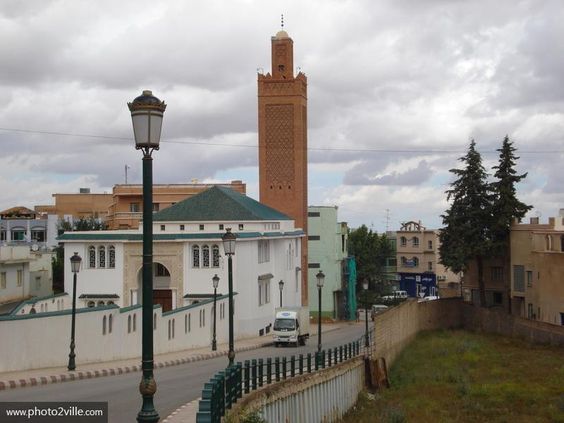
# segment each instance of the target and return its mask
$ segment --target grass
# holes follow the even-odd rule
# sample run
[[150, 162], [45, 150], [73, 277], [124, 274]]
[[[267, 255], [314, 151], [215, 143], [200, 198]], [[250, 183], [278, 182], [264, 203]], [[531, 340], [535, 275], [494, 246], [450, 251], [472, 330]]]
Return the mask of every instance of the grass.
[[478, 334], [457, 330], [421, 333], [417, 338], [398, 358], [389, 373], [391, 388], [374, 394], [362, 393], [356, 405], [343, 419], [342, 423], [381, 422], [389, 423], [412, 422], [512, 422], [564, 422], [564, 348], [530, 344], [521, 340], [486, 334]]

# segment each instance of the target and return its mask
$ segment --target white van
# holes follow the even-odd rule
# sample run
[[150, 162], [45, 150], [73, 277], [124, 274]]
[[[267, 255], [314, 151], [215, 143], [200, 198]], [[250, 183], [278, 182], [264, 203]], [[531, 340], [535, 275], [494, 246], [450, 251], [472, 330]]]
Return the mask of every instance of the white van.
[[404, 299], [408, 298], [408, 296], [407, 291], [403, 290], [395, 290], [393, 294], [394, 298], [400, 298]]

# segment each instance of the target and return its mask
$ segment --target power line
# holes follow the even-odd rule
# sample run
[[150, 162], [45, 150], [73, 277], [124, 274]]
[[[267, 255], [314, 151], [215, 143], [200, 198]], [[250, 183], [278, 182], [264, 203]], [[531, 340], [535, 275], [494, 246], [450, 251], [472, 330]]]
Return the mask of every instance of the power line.
[[[382, 153], [405, 154], [458, 154], [465, 153], [467, 150], [447, 149], [389, 149], [367, 148], [365, 149], [351, 148], [308, 147], [307, 150], [312, 151], [345, 152], [361, 152]], [[134, 139], [127, 137], [108, 136], [91, 134], [71, 133], [41, 130], [31, 130], [0, 127], [0, 131], [63, 136], [70, 136], [88, 138], [123, 140], [131, 141]], [[233, 144], [213, 142], [177, 140], [160, 140], [164, 143], [194, 145], [229, 147], [254, 148], [258, 148], [257, 144]], [[559, 154], [564, 153], [564, 150], [539, 150], [535, 151], [519, 150], [519, 154]], [[497, 153], [497, 150], [486, 150], [480, 152], [484, 154], [492, 153]]]

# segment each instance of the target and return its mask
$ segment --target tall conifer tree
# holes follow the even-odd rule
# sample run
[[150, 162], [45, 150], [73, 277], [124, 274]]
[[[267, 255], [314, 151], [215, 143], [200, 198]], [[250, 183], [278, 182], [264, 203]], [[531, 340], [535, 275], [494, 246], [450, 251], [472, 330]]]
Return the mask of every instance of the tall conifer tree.
[[469, 262], [475, 258], [478, 269], [478, 281], [481, 307], [486, 305], [485, 288], [483, 273], [483, 258], [491, 253], [492, 201], [491, 188], [487, 181], [487, 174], [482, 164], [481, 154], [476, 150], [474, 141], [472, 139], [467, 154], [459, 159], [465, 166], [461, 169], [453, 169], [449, 171], [458, 177], [451, 185], [451, 189], [446, 191], [447, 195], [447, 200], [451, 201], [450, 208], [442, 215], [444, 227], [439, 234], [441, 243], [440, 248], [441, 263], [456, 273], [466, 270]]
[[[518, 176], [515, 168], [516, 160], [520, 158], [514, 155], [516, 150], [507, 135], [503, 141], [502, 147], [496, 151], [500, 152], [498, 165], [492, 168], [496, 170], [494, 176], [497, 180], [491, 184], [493, 193], [493, 207], [495, 211], [495, 217], [492, 229], [492, 237], [494, 254], [505, 257], [505, 267], [509, 272], [510, 266], [510, 258], [511, 254], [510, 245], [510, 228], [512, 223], [515, 218], [521, 220], [532, 207], [523, 203], [517, 199], [515, 185], [527, 176], [527, 172]], [[507, 310], [511, 313], [511, 306], [510, 295], [511, 291], [510, 274], [504, 275], [506, 288], [507, 304]]]

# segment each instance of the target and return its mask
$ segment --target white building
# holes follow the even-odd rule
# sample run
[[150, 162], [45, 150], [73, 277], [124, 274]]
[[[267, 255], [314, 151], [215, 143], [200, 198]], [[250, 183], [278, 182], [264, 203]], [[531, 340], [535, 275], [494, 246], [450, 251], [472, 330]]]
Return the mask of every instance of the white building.
[[[236, 252], [233, 258], [233, 288], [236, 293], [235, 306], [236, 337], [253, 336], [268, 333], [279, 299], [278, 282], [284, 280], [283, 303], [288, 306], [301, 305], [300, 240], [304, 235], [303, 231], [294, 227], [294, 221], [285, 215], [229, 188], [216, 186], [153, 215], [154, 303], [161, 305], [164, 312], [213, 297], [212, 277], [216, 274], [220, 277], [218, 294], [228, 294], [227, 259], [224, 255], [221, 237], [229, 227], [237, 236]], [[142, 280], [142, 229], [137, 230], [113, 231], [68, 232], [58, 239], [64, 243], [66, 264], [76, 251], [83, 259], [77, 285], [78, 307], [90, 307], [114, 304], [124, 307], [140, 303]], [[72, 295], [72, 274], [69, 266], [65, 266], [65, 291]]]
[[0, 304], [11, 303], [21, 301], [36, 296], [44, 296], [52, 294], [52, 278], [51, 261], [52, 253], [43, 251], [32, 251], [29, 246], [24, 245], [20, 246], [0, 246]]

